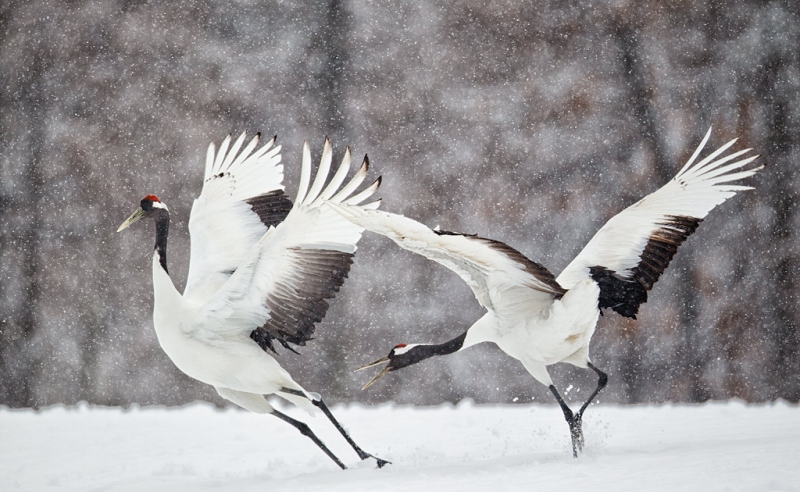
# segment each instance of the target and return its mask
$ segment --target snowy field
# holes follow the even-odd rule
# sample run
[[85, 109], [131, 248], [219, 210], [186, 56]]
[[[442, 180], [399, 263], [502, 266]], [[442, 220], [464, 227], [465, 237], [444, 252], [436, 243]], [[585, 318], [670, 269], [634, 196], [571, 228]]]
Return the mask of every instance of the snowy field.
[[232, 409], [220, 411], [204, 403], [176, 409], [150, 408], [54, 407], [39, 412], [0, 409], [0, 490], [133, 491], [372, 491], [377, 492], [425, 490], [449, 491], [519, 490], [672, 491], [681, 490], [728, 491], [777, 491], [800, 490], [800, 408], [784, 403], [751, 406], [736, 402], [699, 405], [633, 406], [595, 405], [587, 411], [585, 425], [587, 451], [577, 460], [571, 457], [567, 426], [557, 406], [535, 405], [484, 406], [465, 402], [454, 407], [338, 406], [332, 409], [364, 449], [395, 463], [380, 470], [359, 461], [320, 413], [313, 419], [294, 408], [282, 409], [307, 422], [351, 469], [341, 472], [321, 451], [293, 428], [275, 418]]

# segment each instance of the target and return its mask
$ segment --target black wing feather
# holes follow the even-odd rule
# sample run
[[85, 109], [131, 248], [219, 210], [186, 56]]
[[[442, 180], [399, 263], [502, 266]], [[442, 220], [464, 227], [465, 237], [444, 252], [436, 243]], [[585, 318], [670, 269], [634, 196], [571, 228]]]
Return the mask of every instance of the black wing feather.
[[348, 275], [354, 254], [336, 251], [298, 248], [291, 248], [301, 271], [297, 274], [298, 282], [294, 285], [278, 286], [265, 301], [271, 316], [262, 326], [250, 333], [250, 337], [260, 345], [262, 349], [275, 352], [274, 339], [294, 352], [287, 344], [291, 343], [300, 346], [313, 339], [315, 324], [323, 319], [329, 306], [327, 299], [333, 298], [343, 284]]
[[245, 200], [259, 217], [261, 221], [267, 228], [274, 227], [283, 222], [291, 210], [293, 205], [291, 199], [281, 190], [276, 190]]
[[639, 264], [631, 270], [622, 274], [610, 270], [602, 266], [590, 267], [590, 275], [600, 286], [599, 309], [610, 308], [623, 316], [635, 319], [640, 305], [647, 301], [647, 293], [664, 272], [676, 253], [678, 248], [698, 227], [702, 219], [683, 216], [669, 216], [650, 237], [641, 255]]

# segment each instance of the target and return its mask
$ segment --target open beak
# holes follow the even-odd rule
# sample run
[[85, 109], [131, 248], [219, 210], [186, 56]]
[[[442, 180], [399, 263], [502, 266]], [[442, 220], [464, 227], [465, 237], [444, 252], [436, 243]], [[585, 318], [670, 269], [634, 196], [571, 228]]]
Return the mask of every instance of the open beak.
[[117, 232], [120, 232], [139, 220], [144, 216], [144, 211], [140, 206], [134, 213], [119, 226]]
[[[385, 368], [374, 377], [366, 384], [362, 388], [362, 390], [365, 390], [377, 381], [383, 376], [394, 369], [391, 365], [387, 365]], [[384, 357], [380, 359], [368, 364], [361, 366], [354, 371], [359, 371], [385, 363], [390, 362], [389, 357]]]

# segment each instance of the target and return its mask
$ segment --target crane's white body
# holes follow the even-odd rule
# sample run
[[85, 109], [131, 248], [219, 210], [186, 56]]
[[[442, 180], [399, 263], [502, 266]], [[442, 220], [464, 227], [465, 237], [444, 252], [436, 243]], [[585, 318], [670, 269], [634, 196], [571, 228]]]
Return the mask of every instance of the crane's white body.
[[[189, 224], [191, 239], [191, 260], [185, 293], [180, 294], [160, 262], [157, 250], [153, 256], [154, 324], [159, 343], [174, 364], [188, 376], [215, 387], [220, 395], [253, 412], [266, 413], [274, 411], [262, 395], [276, 394], [310, 411], [315, 408], [309, 400], [320, 398], [314, 393], [306, 392], [274, 358], [249, 337], [251, 333], [276, 314], [293, 316], [297, 313], [273, 313], [265, 302], [269, 297], [282, 301], [296, 295], [296, 286], [305, 280], [307, 264], [315, 251], [353, 253], [363, 230], [322, 205], [323, 200], [376, 209], [380, 202], [357, 205], [377, 189], [377, 183], [355, 196], [350, 196], [367, 174], [365, 165], [341, 191], [351, 160], [348, 148], [341, 166], [328, 185], [324, 186], [331, 164], [331, 147], [326, 138], [320, 167], [310, 191], [311, 159], [309, 147], [305, 144], [298, 197], [287, 217], [277, 226], [267, 228], [247, 203], [246, 199], [283, 189], [279, 147], [270, 150], [271, 142], [253, 154], [256, 138], [237, 156], [244, 138], [243, 134], [229, 150], [230, 136], [215, 156], [213, 143], [209, 148], [203, 192], [195, 201]], [[286, 388], [302, 393], [305, 397], [285, 392]]]
[[[179, 369], [189, 376], [216, 388], [261, 395], [278, 394], [309, 410], [313, 408], [306, 399], [278, 392], [282, 388], [304, 391], [280, 365], [274, 357], [263, 350], [243, 331], [216, 335], [205, 316], [202, 303], [186, 299], [178, 292], [169, 276], [160, 266], [158, 256], [153, 254], [154, 310], [154, 325], [160, 346]], [[259, 407], [247, 409], [260, 413], [267, 413], [268, 407], [259, 403]]]
[[[520, 361], [533, 377], [546, 386], [553, 384], [546, 367], [559, 362], [568, 362], [579, 367], [586, 368], [589, 361], [589, 344], [599, 316], [597, 301], [599, 289], [596, 283], [590, 280], [584, 280], [568, 291], [562, 298], [535, 310], [515, 310], [512, 316], [504, 316], [505, 312], [489, 311], [471, 326], [467, 333], [463, 348], [483, 342], [493, 342], [508, 355]], [[498, 293], [498, 297], [502, 297], [503, 293]]]
[[[545, 269], [504, 244], [475, 236], [437, 232], [409, 218], [387, 212], [366, 210], [334, 204], [330, 206], [359, 226], [389, 237], [402, 247], [433, 260], [456, 272], [471, 288], [480, 303], [488, 312], [468, 329], [461, 349], [483, 342], [493, 342], [509, 355], [520, 361], [533, 377], [546, 386], [553, 386], [546, 367], [559, 361], [585, 368], [590, 361], [589, 346], [599, 315], [600, 286], [590, 273], [590, 267], [601, 266], [612, 271], [620, 279], [630, 280], [642, 265], [648, 244], [675, 241], [680, 234], [678, 244], [690, 233], [675, 225], [676, 217], [700, 221], [713, 208], [746, 187], [726, 184], [752, 175], [761, 168], [739, 170], [758, 156], [735, 160], [751, 149], [717, 158], [735, 142], [728, 143], [698, 163], [694, 162], [710, 136], [710, 131], [682, 170], [666, 185], [615, 216], [597, 233], [582, 251], [556, 279]], [[409, 351], [411, 345], [394, 350]]]

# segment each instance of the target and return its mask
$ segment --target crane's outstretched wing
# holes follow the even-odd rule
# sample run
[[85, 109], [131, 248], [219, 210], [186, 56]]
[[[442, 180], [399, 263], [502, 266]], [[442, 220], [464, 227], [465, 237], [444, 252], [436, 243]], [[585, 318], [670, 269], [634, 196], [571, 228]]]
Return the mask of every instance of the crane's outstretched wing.
[[246, 136], [244, 132], [232, 145], [230, 134], [222, 143], [217, 152], [213, 143], [209, 145], [206, 159], [203, 188], [200, 196], [194, 201], [189, 222], [191, 241], [191, 252], [189, 270], [184, 297], [202, 302], [210, 299], [238, 267], [254, 244], [267, 232], [268, 228], [282, 222], [291, 210], [292, 202], [284, 193], [280, 146], [274, 147], [275, 137], [255, 151], [260, 139], [258, 134], [242, 149]]
[[591, 277], [601, 286], [600, 308], [611, 308], [623, 316], [635, 318], [639, 305], [647, 301], [647, 293], [670, 263], [678, 248], [713, 208], [734, 195], [737, 191], [751, 189], [747, 186], [727, 184], [753, 175], [764, 166], [740, 170], [759, 156], [744, 156], [752, 149], [745, 149], [723, 157], [723, 153], [737, 140], [730, 141], [696, 164], [694, 162], [710, 138], [710, 129], [689, 160], [675, 177], [661, 188], [613, 217], [599, 230], [580, 253], [557, 278], [559, 284], [568, 289], [584, 279]]
[[561, 298], [566, 291], [556, 282], [554, 276], [544, 267], [532, 261], [516, 250], [501, 242], [476, 236], [433, 230], [414, 220], [401, 215], [331, 203], [330, 207], [365, 229], [387, 236], [403, 248], [426, 257], [454, 271], [467, 283], [482, 306], [493, 311], [498, 317], [511, 316], [525, 317], [532, 310], [539, 310], [550, 306], [553, 300]]
[[231, 277], [203, 308], [210, 321], [197, 329], [195, 336], [217, 337], [237, 333], [246, 333], [264, 349], [274, 349], [272, 341], [276, 340], [289, 349], [287, 343], [302, 345], [312, 337], [315, 324], [325, 316], [328, 306], [326, 299], [333, 297], [346, 278], [363, 229], [323, 205], [326, 200], [367, 209], [378, 208], [380, 201], [358, 206], [380, 187], [380, 178], [361, 192], [352, 195], [364, 179], [368, 170], [367, 158], [350, 182], [340, 189], [349, 170], [351, 159], [348, 149], [338, 170], [326, 185], [332, 154], [330, 142], [326, 137], [321, 163], [310, 189], [311, 159], [308, 143], [304, 145], [300, 185], [295, 204], [283, 222], [269, 230], [251, 249]]

